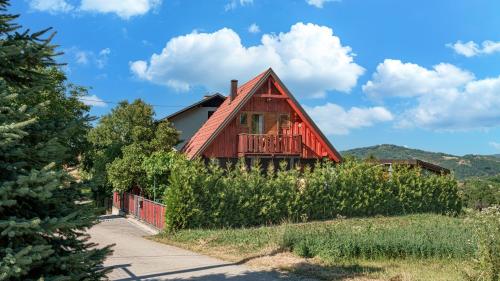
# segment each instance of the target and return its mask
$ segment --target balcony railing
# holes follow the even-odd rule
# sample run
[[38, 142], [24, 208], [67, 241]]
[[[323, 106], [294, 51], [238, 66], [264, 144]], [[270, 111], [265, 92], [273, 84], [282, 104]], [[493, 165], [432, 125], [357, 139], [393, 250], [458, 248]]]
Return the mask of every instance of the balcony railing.
[[238, 134], [238, 156], [259, 155], [281, 155], [300, 156], [302, 153], [302, 139], [300, 135], [294, 135], [292, 136], [284, 135], [254, 134]]

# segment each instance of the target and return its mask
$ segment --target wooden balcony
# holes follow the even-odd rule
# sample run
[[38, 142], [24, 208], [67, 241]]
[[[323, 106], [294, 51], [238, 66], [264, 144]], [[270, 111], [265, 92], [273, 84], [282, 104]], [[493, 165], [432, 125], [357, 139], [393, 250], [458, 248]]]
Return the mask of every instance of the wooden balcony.
[[300, 157], [302, 153], [302, 137], [299, 135], [288, 136], [284, 135], [254, 134], [238, 134], [238, 156], [298, 156]]

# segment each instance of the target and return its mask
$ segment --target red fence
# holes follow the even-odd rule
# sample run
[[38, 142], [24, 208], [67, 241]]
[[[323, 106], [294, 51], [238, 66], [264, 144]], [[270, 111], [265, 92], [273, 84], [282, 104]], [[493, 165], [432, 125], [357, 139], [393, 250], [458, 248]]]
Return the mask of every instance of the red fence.
[[140, 196], [127, 193], [123, 193], [113, 192], [113, 206], [123, 211], [128, 214], [130, 214], [143, 221], [146, 222], [159, 229], [163, 229], [165, 222], [165, 205], [158, 203], [152, 201]]

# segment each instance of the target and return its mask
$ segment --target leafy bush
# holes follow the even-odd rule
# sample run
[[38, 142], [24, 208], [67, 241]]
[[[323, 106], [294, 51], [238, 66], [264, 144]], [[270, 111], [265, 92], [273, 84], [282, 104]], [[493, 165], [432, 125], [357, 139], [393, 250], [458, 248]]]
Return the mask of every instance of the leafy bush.
[[494, 205], [500, 205], [500, 175], [495, 177], [485, 178], [473, 178], [466, 180], [460, 188], [464, 198], [464, 202], [468, 208], [480, 209], [488, 207]]
[[303, 221], [329, 219], [339, 216], [362, 216], [403, 214], [424, 212], [445, 213], [458, 213], [461, 209], [461, 203], [457, 190], [457, 182], [450, 176], [426, 175], [419, 170], [402, 167], [394, 167], [394, 171], [390, 174], [381, 167], [369, 163], [350, 160], [338, 165], [330, 162], [318, 163], [314, 169], [306, 168], [302, 171], [295, 169], [286, 169], [285, 162], [275, 171], [272, 165], [267, 172], [262, 172], [258, 163], [248, 169], [242, 161], [233, 167], [223, 169], [214, 162], [207, 166], [200, 159], [189, 161], [179, 154], [172, 163], [170, 169], [171, 173], [165, 199], [167, 207], [167, 230], [207, 227], [212, 228], [250, 226], [279, 223], [283, 221]]

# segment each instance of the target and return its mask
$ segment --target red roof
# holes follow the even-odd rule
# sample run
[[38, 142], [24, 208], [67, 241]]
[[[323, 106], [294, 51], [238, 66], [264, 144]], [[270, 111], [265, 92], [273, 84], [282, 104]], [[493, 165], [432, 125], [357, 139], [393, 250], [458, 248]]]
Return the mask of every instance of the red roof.
[[234, 100], [227, 98], [221, 105], [186, 144], [183, 149], [189, 159], [199, 156], [200, 153], [205, 144], [208, 144], [211, 137], [215, 137], [216, 130], [223, 127], [222, 125], [228, 118], [232, 112], [236, 112], [236, 109], [240, 107], [246, 99], [245, 99], [251, 92], [251, 91], [255, 86], [265, 75], [269, 73], [271, 69], [268, 69], [251, 80], [240, 86], [237, 91], [237, 95]]
[[[186, 144], [183, 149], [189, 159], [202, 155], [202, 153], [222, 130], [233, 118], [246, 103], [250, 99], [253, 94], [271, 74], [281, 85], [281, 82], [271, 68], [270, 68], [263, 72], [239, 87], [238, 87], [236, 96], [232, 102], [230, 98], [226, 98], [226, 99], [217, 110], [203, 125]], [[326, 144], [331, 153], [335, 156], [336, 160], [341, 161], [341, 156], [340, 155], [321, 132], [283, 84], [283, 87], [289, 97], [293, 100], [301, 114], [312, 126], [318, 133]]]

